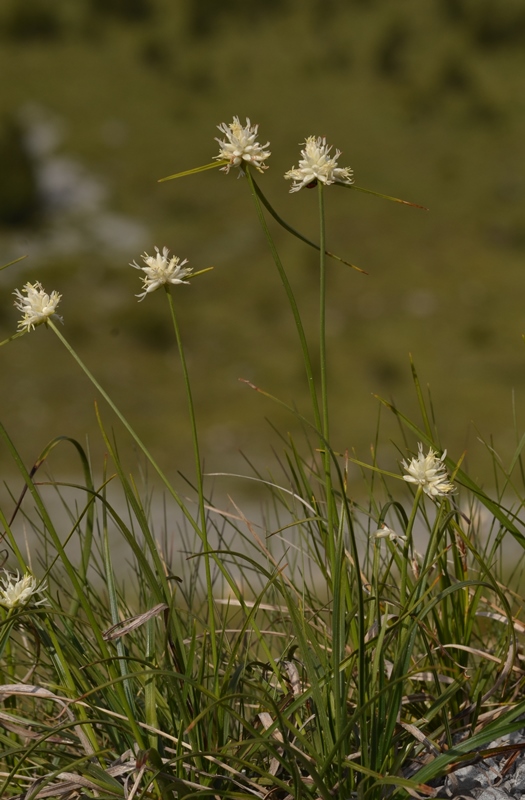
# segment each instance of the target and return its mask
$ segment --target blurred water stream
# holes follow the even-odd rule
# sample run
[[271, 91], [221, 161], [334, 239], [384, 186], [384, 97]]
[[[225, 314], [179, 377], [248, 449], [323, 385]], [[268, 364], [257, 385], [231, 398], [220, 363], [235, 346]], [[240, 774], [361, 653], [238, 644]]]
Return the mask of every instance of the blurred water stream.
[[[301, 537], [296, 522], [311, 517], [311, 511], [297, 501], [293, 517], [288, 510], [240, 493], [236, 499], [217, 493], [212, 505], [207, 507], [208, 535], [211, 549], [218, 552], [221, 562], [226, 565], [240, 587], [252, 596], [262, 584], [257, 572], [243, 556], [250, 558], [272, 573], [277, 566], [289, 573], [298, 574], [311, 585], [321, 586], [323, 580], [321, 572], [308, 553], [307, 540]], [[200, 581], [204, 592], [204, 562], [202, 558], [202, 544], [190, 521], [171, 497], [159, 492], [142, 501], [151, 532], [166, 562], [168, 571], [183, 580], [190, 574]], [[144, 537], [137, 518], [124, 499], [122, 492], [110, 485], [107, 490], [108, 516], [104, 521], [102, 501], [96, 503], [92, 566], [89, 573], [91, 581], [103, 585], [102, 531], [106, 523], [113, 567], [117, 579], [127, 584], [134, 579], [135, 570], [132, 552], [114, 518], [118, 516], [139, 542], [144, 543]], [[77, 528], [85, 529], [86, 492], [78, 488], [62, 487], [59, 493], [53, 485], [42, 485], [38, 490], [68, 558], [76, 568], [80, 567], [82, 538]], [[55, 557], [56, 551], [32, 497], [26, 494], [11, 529], [18, 546], [37, 576]], [[377, 529], [377, 522], [369, 520], [365, 512], [356, 510], [355, 527], [359, 550], [364, 556], [367, 546]], [[492, 516], [479, 504], [470, 515], [473, 529], [478, 529], [481, 543], [498, 533], [498, 525], [491, 534]], [[521, 547], [509, 533], [500, 547], [506, 570], [515, 566], [524, 553]], [[423, 554], [428, 542], [428, 531], [422, 519], [417, 519], [414, 532], [414, 548], [417, 553]], [[217, 573], [215, 580], [218, 598], [231, 596], [231, 592]], [[13, 499], [7, 499], [4, 491], [2, 507], [8, 518], [15, 506]], [[189, 515], [197, 518], [197, 506], [194, 500], [183, 498]], [[10, 557], [6, 563], [11, 568], [16, 568], [16, 561]], [[389, 524], [400, 534], [402, 530], [390, 519]], [[468, 524], [465, 516], [463, 529], [467, 532]], [[431, 515], [432, 507], [427, 502], [427, 510]], [[243, 563], [243, 571], [236, 563]]]

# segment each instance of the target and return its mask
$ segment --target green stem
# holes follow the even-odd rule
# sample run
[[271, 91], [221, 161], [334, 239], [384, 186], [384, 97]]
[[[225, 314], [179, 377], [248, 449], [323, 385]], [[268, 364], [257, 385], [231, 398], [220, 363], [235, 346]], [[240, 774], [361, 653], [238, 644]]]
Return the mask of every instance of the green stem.
[[[432, 564], [436, 555], [439, 543], [439, 537], [444, 508], [444, 502], [442, 501], [439, 508], [433, 527], [431, 535], [420, 570], [421, 574], [425, 574]], [[418, 613], [415, 603], [419, 600], [424, 593], [426, 588], [426, 582], [421, 581], [420, 585], [416, 589], [414, 596], [414, 613]]]
[[[164, 473], [140, 438], [100, 384], [96, 379], [52, 321], [48, 319], [46, 324], [54, 331], [58, 338], [110, 407], [141, 450], [153, 467], [187, 519], [200, 536], [200, 529], [177, 493]], [[163, 576], [162, 569], [159, 576]]]
[[[332, 587], [332, 599], [333, 605], [332, 628], [333, 653], [332, 658], [334, 707], [336, 740], [340, 743], [340, 750], [337, 762], [341, 765], [343, 739], [341, 735], [346, 717], [344, 710], [344, 674], [340, 669], [340, 664], [344, 656], [345, 643], [346, 593], [343, 584], [344, 543], [343, 514], [341, 516], [340, 525], [336, 525], [337, 513], [332, 482], [327, 377], [326, 334], [326, 234], [323, 184], [318, 181], [319, 224], [320, 230], [319, 265], [319, 355], [321, 387], [322, 439], [323, 466], [325, 481], [327, 528], [327, 539]], [[359, 570], [359, 564], [355, 563], [355, 569]], [[341, 780], [340, 771], [337, 780]]]
[[330, 434], [328, 400], [327, 377], [326, 333], [326, 238], [323, 184], [318, 182], [319, 215], [320, 231], [320, 260], [319, 337], [319, 350], [321, 385], [322, 432], [324, 442], [323, 447], [323, 461], [325, 478], [329, 547], [332, 563], [332, 575], [337, 566], [334, 562], [335, 551], [334, 546], [334, 537], [336, 512], [333, 494], [331, 470], [331, 461], [329, 449]]
[[323, 186], [322, 182], [318, 182], [319, 217], [320, 229], [320, 301], [319, 321], [320, 325], [319, 334], [320, 360], [321, 388], [322, 422], [323, 425], [322, 430], [325, 441], [329, 441], [329, 420], [327, 400], [327, 379], [326, 356], [326, 279], [325, 246], [326, 233], [325, 228], [324, 199]]
[[412, 545], [413, 533], [413, 529], [419, 505], [423, 490], [421, 485], [418, 485], [411, 513], [406, 530], [406, 539], [403, 554], [401, 569], [400, 602], [401, 613], [404, 611], [406, 603], [407, 585], [407, 574], [409, 554]]
[[300, 341], [310, 394], [314, 417], [317, 430], [322, 431], [321, 419], [311, 360], [302, 321], [294, 294], [265, 219], [258, 192], [249, 168], [247, 168], [246, 173], [259, 221], [266, 237], [272, 257], [279, 273], [280, 278], [287, 295], [288, 300], [294, 319]]
[[[296, 230], [280, 217], [265, 196], [260, 187], [252, 178], [253, 184], [258, 196], [265, 207], [278, 224], [294, 236], [307, 244], [313, 248], [319, 250], [319, 246]], [[326, 249], [326, 255], [333, 259], [342, 263], [350, 267], [363, 274], [367, 274], [364, 270]]]
[[208, 541], [202, 466], [200, 454], [197, 427], [190, 380], [181, 336], [172, 295], [169, 288], [166, 284], [165, 289], [168, 301], [178, 348], [187, 398], [196, 470], [199, 505], [199, 517], [201, 534], [204, 550], [204, 557], [207, 591], [211, 646], [213, 663], [216, 670], [216, 676], [218, 680], [217, 644], [216, 640], [215, 617], [210, 560], [210, 550]]

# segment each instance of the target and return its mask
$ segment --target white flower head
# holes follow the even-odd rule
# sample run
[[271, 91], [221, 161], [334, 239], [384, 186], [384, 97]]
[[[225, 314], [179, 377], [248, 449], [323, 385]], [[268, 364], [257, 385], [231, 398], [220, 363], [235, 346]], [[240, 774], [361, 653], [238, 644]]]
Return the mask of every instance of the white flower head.
[[169, 251], [167, 247], [163, 248], [162, 253], [160, 253], [159, 248], [155, 246], [156, 256], [149, 256], [146, 252], [141, 256], [144, 262], [145, 266], [138, 265], [135, 261], [130, 263], [130, 266], [143, 271], [146, 275], [142, 277], [144, 291], [140, 294], [135, 295], [142, 301], [147, 294], [154, 291], [164, 284], [185, 284], [189, 282], [183, 279], [192, 274], [192, 268], [183, 266], [187, 263], [187, 258], [181, 262], [179, 258], [175, 256], [169, 257]]
[[[20, 292], [17, 288], [14, 292], [16, 299], [14, 304], [16, 308], [20, 310], [23, 315], [22, 319], [18, 322], [18, 326], [21, 330], [26, 329], [30, 331], [38, 325], [46, 322], [51, 317], [55, 316], [61, 320], [55, 312], [62, 295], [55, 291], [48, 295], [38, 281], [33, 284], [28, 282]], [[26, 293], [24, 297], [22, 292]]]
[[38, 606], [48, 602], [45, 598], [37, 601], [30, 601], [37, 594], [45, 590], [46, 586], [45, 582], [39, 585], [36, 579], [28, 572], [21, 579], [17, 570], [16, 578], [4, 569], [5, 577], [0, 578], [0, 606], [9, 609], [26, 605], [31, 602], [31, 605]]
[[314, 185], [318, 180], [327, 186], [335, 182], [347, 184], [353, 184], [353, 170], [349, 167], [341, 168], [337, 166], [337, 160], [342, 152], [336, 149], [335, 156], [331, 157], [330, 152], [333, 146], [327, 146], [325, 138], [309, 136], [304, 143], [305, 149], [301, 151], [302, 157], [299, 161], [299, 167], [290, 169], [285, 175], [285, 179], [294, 181], [290, 192], [295, 192], [306, 186]]
[[378, 539], [388, 538], [392, 542], [396, 543], [405, 544], [406, 542], [406, 536], [398, 534], [384, 523], [382, 523], [381, 527], [373, 534], [373, 538]]
[[269, 142], [261, 146], [256, 140], [259, 125], [252, 126], [249, 118], [246, 118], [246, 127], [242, 126], [237, 115], [230, 124], [222, 123], [216, 127], [226, 136], [226, 140], [216, 139], [220, 146], [220, 152], [213, 160], [225, 160], [229, 162], [221, 170], [228, 173], [231, 167], [239, 167], [240, 174], [244, 174], [243, 162], [252, 165], [260, 172], [268, 168], [263, 162], [270, 157], [271, 151], [264, 149], [269, 147]]
[[454, 488], [453, 484], [449, 482], [445, 467], [443, 462], [446, 457], [446, 449], [440, 458], [437, 458], [436, 452], [431, 448], [426, 456], [423, 455], [423, 445], [419, 442], [418, 449], [418, 454], [417, 458], [412, 458], [408, 464], [404, 460], [401, 464], [408, 474], [403, 476], [405, 481], [419, 485], [429, 497], [434, 498], [447, 495], [453, 492]]

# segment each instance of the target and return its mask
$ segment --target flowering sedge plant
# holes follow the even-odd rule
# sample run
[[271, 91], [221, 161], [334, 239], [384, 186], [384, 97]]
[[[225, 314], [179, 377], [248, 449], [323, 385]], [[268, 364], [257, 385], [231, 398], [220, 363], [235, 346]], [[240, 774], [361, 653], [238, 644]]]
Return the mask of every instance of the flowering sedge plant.
[[[65, 550], [62, 529], [55, 530], [30, 472], [22, 473], [36, 503], [48, 581], [53, 585], [54, 615], [36, 614], [19, 636], [16, 613], [0, 632], [8, 657], [1, 696], [14, 692], [1, 722], [8, 726], [9, 765], [0, 775], [0, 796], [21, 797], [45, 779], [57, 796], [88, 789], [111, 796], [119, 784], [124, 793], [158, 800], [168, 794], [214, 793], [218, 798], [275, 794], [329, 800], [337, 796], [400, 800], [407, 788], [419, 797], [437, 792], [409, 775], [437, 752], [440, 764], [457, 759], [456, 733], [475, 729], [478, 717], [504, 696], [505, 669], [510, 670], [514, 630], [504, 595], [486, 569], [480, 581], [457, 544], [473, 547], [474, 534], [447, 501], [454, 488], [435, 449], [402, 462], [394, 477], [417, 487], [410, 517], [387, 483], [391, 475], [373, 465], [385, 484], [372, 487], [366, 506], [350, 500], [347, 461], [332, 448], [328, 419], [328, 374], [324, 337], [325, 292], [332, 276], [325, 268], [324, 189], [334, 183], [352, 187], [352, 170], [337, 166], [338, 153], [319, 137], [306, 139], [299, 166], [286, 173], [295, 192], [316, 182], [319, 207], [319, 341], [303, 326], [300, 311], [264, 216], [271, 208], [254, 180], [255, 172], [265, 170], [269, 151], [257, 142], [257, 125], [221, 124], [220, 152], [212, 166], [242, 170], [290, 304], [299, 336], [313, 411], [295, 417], [316, 436], [305, 457], [289, 437], [282, 484], [261, 479], [273, 492], [271, 501], [291, 519], [265, 521], [263, 536], [248, 523], [249, 535], [243, 535], [244, 517], [219, 510], [204, 493], [202, 466], [189, 376], [176, 311], [178, 287], [198, 274], [165, 247], [131, 261], [143, 282], [139, 300], [161, 288], [167, 299], [181, 361], [195, 455], [197, 510], [190, 512], [135, 432], [53, 323], [60, 295], [47, 295], [38, 283], [15, 292], [23, 333], [42, 323], [54, 331], [130, 433], [184, 513], [192, 539], [181, 527], [179, 552], [189, 556], [179, 572], [151, 529], [151, 516], [101, 423], [102, 432], [128, 505], [132, 524], [121, 519], [102, 491], [86, 478], [89, 513], [74, 514], [73, 532], [83, 534], [81, 575]], [[23, 571], [0, 580], [0, 605], [9, 610], [39, 605], [42, 589], [27, 570], [16, 541], [3, 521], [12, 551]], [[130, 548], [137, 571], [136, 594], [115, 580], [107, 521], [110, 517]], [[50, 689], [72, 715], [51, 740]], [[32, 689], [31, 709], [47, 691], [41, 718], [31, 722], [16, 694]], [[505, 621], [504, 635], [491, 637], [488, 662], [482, 670], [479, 633], [501, 624]], [[412, 536], [416, 515], [430, 533], [424, 559], [413, 548]], [[423, 495], [443, 499], [429, 516], [422, 504]], [[93, 566], [104, 580], [103, 591], [89, 581]], [[487, 609], [480, 628], [475, 613], [488, 597]], [[285, 551], [271, 551], [276, 538], [284, 540]], [[115, 638], [106, 634], [126, 620]], [[208, 543], [208, 525], [218, 545]], [[413, 427], [420, 440], [433, 441]], [[32, 633], [38, 652], [33, 661]], [[450, 655], [457, 641], [463, 649]], [[500, 511], [502, 526], [510, 523]]]

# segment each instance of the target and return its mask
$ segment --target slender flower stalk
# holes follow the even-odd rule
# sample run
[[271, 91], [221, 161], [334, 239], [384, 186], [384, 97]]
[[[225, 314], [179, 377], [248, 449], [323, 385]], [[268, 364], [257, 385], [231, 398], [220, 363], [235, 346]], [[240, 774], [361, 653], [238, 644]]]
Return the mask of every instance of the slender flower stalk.
[[311, 359], [304, 329], [296, 299], [285, 269], [283, 265], [266, 221], [263, 211], [257, 185], [254, 180], [251, 171], [247, 169], [246, 174], [250, 187], [258, 218], [268, 243], [272, 257], [276, 266], [282, 283], [293, 315], [296, 328], [299, 337], [311, 400], [316, 429], [320, 431], [322, 426], [316, 387]]
[[[343, 699], [346, 695], [345, 675], [338, 667], [343, 659], [346, 640], [344, 630], [346, 618], [344, 608], [349, 597], [348, 577], [344, 565], [344, 539], [346, 532], [345, 522], [347, 518], [342, 511], [339, 522], [332, 482], [331, 459], [326, 371], [326, 290], [324, 201], [321, 181], [319, 189], [320, 237], [320, 321], [321, 407], [319, 403], [310, 356], [303, 325], [293, 291], [269, 230], [262, 210], [261, 201], [251, 170], [247, 168], [246, 172], [259, 219], [269, 244], [272, 255], [287, 295], [301, 343], [312, 403], [316, 430], [320, 438], [320, 447], [322, 451], [327, 524], [324, 542], [328, 556], [331, 587], [334, 599], [333, 612], [333, 676], [332, 681], [334, 694], [335, 722], [337, 749], [341, 750], [343, 738], [342, 734], [346, 721], [345, 705]], [[364, 646], [363, 613], [359, 618], [359, 634]], [[358, 557], [353, 534], [351, 534], [353, 556], [357, 563]], [[359, 665], [360, 672], [364, 673], [364, 659], [360, 654]], [[359, 604], [362, 611], [361, 593], [359, 589]], [[351, 529], [352, 523], [347, 521]]]
[[[333, 678], [334, 703], [338, 709], [344, 704], [345, 688], [344, 676], [338, 667], [344, 655], [344, 601], [340, 600], [344, 590], [346, 576], [341, 571], [344, 549], [343, 513], [341, 513], [340, 524], [337, 524], [337, 511], [333, 489], [330, 444], [330, 433], [327, 380], [326, 325], [326, 235], [324, 204], [324, 191], [323, 182], [318, 182], [318, 191], [320, 242], [319, 259], [320, 272], [319, 285], [319, 349], [321, 389], [322, 440], [323, 465], [325, 484], [327, 527], [327, 551], [329, 556], [333, 595], [336, 599], [333, 605]], [[344, 713], [337, 713], [335, 719], [336, 741], [343, 742], [342, 729], [346, 718]]]
[[143, 300], [147, 294], [163, 286], [166, 292], [178, 349], [183, 375], [187, 399], [195, 460], [199, 503], [199, 521], [201, 538], [203, 543], [209, 613], [210, 635], [213, 663], [217, 664], [217, 650], [215, 630], [215, 615], [208, 540], [205, 507], [203, 477], [195, 412], [188, 370], [180, 330], [170, 289], [170, 285], [188, 283], [185, 279], [192, 273], [192, 269], [185, 266], [187, 259], [181, 262], [179, 258], [175, 256], [169, 257], [169, 248], [163, 247], [162, 255], [156, 246], [156, 257], [151, 257], [145, 252], [142, 257], [146, 265], [142, 268], [133, 261], [130, 266], [144, 271], [146, 275], [144, 279], [144, 292], [139, 296], [139, 302]]
[[[196, 419], [191, 387], [182, 339], [175, 310], [175, 306], [169, 286], [165, 285], [166, 292], [176, 339], [180, 358], [188, 404], [188, 410], [190, 419], [196, 470], [199, 505], [199, 517], [204, 553], [208, 606], [208, 613], [210, 629], [210, 640], [213, 664], [218, 667], [214, 600], [210, 561], [210, 551], [208, 539], [203, 480], [203, 476]], [[216, 675], [218, 681], [218, 671]]]
[[245, 166], [250, 165], [261, 172], [268, 168], [263, 162], [270, 157], [271, 153], [268, 149], [270, 143], [261, 146], [256, 140], [259, 125], [252, 126], [249, 118], [246, 118], [246, 127], [241, 125], [239, 118], [235, 116], [231, 124], [221, 123], [217, 128], [226, 136], [225, 140], [215, 138], [220, 146], [220, 154], [213, 159], [228, 162], [221, 169], [228, 174], [232, 166], [239, 168], [240, 175], [245, 174]]
[[[193, 526], [197, 533], [201, 532], [182, 500], [171, 484], [169, 480], [152, 455], [128, 421], [105, 390], [53, 322], [49, 320], [49, 326], [73, 358], [113, 411], [148, 460], [185, 516], [189, 523]], [[167, 598], [170, 596], [169, 586], [165, 577], [165, 571], [158, 555], [156, 559], [156, 568]], [[157, 549], [153, 548], [154, 556], [157, 556]]]
[[[321, 378], [321, 403], [323, 422], [322, 430], [324, 441], [328, 444], [330, 435], [328, 402], [326, 344], [326, 274], [325, 241], [326, 237], [324, 203], [323, 185], [319, 182], [318, 191], [320, 234], [320, 247], [319, 256], [320, 273], [319, 284], [320, 288], [319, 323], [320, 374]], [[330, 473], [330, 455], [325, 445], [324, 449], [325, 457], [325, 472], [328, 477]]]
[[400, 607], [405, 608], [407, 596], [408, 569], [410, 550], [412, 546], [413, 534], [413, 530], [419, 505], [423, 491], [422, 485], [418, 485], [415, 496], [410, 516], [406, 527], [403, 554], [401, 566], [400, 595]]
[[335, 568], [334, 534], [336, 529], [337, 512], [335, 505], [332, 483], [331, 466], [331, 457], [329, 445], [330, 439], [330, 431], [328, 399], [326, 340], [326, 233], [325, 222], [323, 183], [318, 183], [318, 190], [320, 237], [319, 263], [320, 267], [319, 288], [319, 348], [321, 391], [322, 437], [322, 445], [327, 507], [328, 535], [328, 543], [331, 554], [332, 564]]

